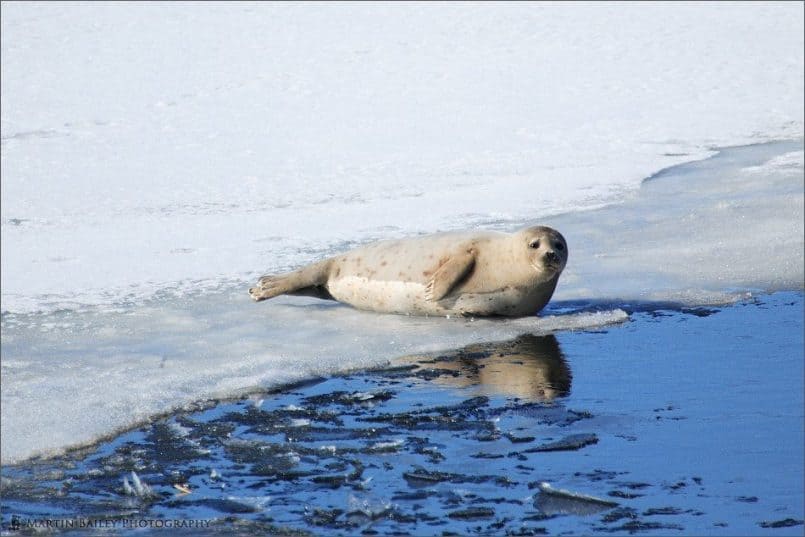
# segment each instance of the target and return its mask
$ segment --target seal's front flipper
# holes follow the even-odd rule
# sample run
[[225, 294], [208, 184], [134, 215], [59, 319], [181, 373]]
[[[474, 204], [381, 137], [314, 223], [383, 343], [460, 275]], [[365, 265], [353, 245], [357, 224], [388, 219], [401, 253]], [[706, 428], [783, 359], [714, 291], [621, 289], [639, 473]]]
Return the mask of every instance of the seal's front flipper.
[[476, 250], [470, 247], [450, 255], [435, 271], [426, 286], [425, 297], [427, 301], [436, 301], [440, 300], [449, 294], [471, 272], [475, 264]]
[[[261, 277], [255, 287], [249, 289], [250, 296], [256, 301], [266, 300], [284, 294], [295, 294], [310, 296], [317, 296], [321, 298], [328, 298], [329, 293], [323, 287], [327, 283], [331, 261], [329, 259], [302, 268], [289, 273], [278, 275], [268, 275]], [[322, 287], [315, 295], [312, 290]]]

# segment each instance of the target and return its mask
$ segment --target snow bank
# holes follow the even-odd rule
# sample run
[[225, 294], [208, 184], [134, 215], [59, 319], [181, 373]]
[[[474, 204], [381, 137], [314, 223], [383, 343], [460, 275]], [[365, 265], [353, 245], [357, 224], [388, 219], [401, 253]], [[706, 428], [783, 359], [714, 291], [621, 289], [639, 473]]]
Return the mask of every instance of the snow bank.
[[621, 201], [634, 193], [643, 178], [667, 166], [709, 156], [713, 147], [803, 136], [803, 6], [799, 3], [705, 4], [197, 4], [85, 4], [9, 3], [2, 6], [2, 310], [31, 312], [144, 299], [167, 287], [217, 288], [222, 281], [250, 279], [262, 272], [290, 267], [354, 242], [475, 226], [504, 225]]

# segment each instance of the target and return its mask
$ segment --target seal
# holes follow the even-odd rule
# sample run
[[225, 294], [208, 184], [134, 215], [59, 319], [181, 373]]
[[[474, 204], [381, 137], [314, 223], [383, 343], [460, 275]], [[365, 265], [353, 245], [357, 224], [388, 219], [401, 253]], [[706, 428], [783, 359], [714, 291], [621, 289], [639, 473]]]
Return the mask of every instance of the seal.
[[339, 301], [364, 310], [411, 315], [522, 316], [534, 314], [543, 308], [551, 298], [568, 258], [568, 248], [564, 237], [555, 229], [535, 225], [511, 234], [495, 232], [450, 232], [403, 239], [376, 242], [309, 265], [285, 274], [263, 276], [249, 292], [256, 302], [284, 294], [311, 296]]

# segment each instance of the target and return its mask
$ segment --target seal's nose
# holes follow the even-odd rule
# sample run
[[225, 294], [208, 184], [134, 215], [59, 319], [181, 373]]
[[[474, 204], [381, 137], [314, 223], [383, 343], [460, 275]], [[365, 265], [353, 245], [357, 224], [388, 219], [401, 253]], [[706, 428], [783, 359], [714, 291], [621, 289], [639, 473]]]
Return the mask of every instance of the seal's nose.
[[558, 263], [559, 261], [559, 257], [555, 252], [551, 250], [546, 253], [544, 257], [547, 262], [554, 263]]

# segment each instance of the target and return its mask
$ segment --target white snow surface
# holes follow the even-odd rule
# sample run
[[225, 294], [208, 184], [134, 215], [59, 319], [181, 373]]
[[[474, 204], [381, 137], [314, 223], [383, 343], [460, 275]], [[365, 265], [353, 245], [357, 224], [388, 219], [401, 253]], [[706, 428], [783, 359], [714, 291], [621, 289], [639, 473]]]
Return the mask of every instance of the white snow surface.
[[659, 168], [709, 155], [713, 147], [803, 136], [803, 7], [801, 3], [687, 4], [243, 3], [21, 3], [2, 4], [2, 311], [32, 312], [145, 298], [166, 287], [214, 288], [224, 281], [243, 280], [306, 262], [337, 245], [501, 222], [528, 221], [620, 201]]
[[[398, 356], [453, 348], [467, 344], [624, 322], [633, 306], [724, 304], [766, 291], [803, 288], [803, 100], [803, 4], [449, 3], [2, 3], [2, 28], [2, 391], [0, 449], [3, 464], [86, 444], [158, 415], [211, 397], [230, 397], [309, 377], [381, 365]], [[552, 303], [542, 316], [508, 321], [422, 318], [365, 313], [334, 303], [291, 296], [253, 305], [245, 291], [259, 274], [284, 270], [371, 240], [464, 228], [512, 230], [535, 222], [555, 226], [568, 240], [571, 258]]]

